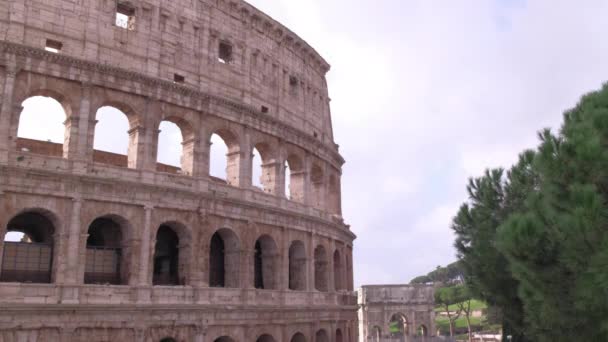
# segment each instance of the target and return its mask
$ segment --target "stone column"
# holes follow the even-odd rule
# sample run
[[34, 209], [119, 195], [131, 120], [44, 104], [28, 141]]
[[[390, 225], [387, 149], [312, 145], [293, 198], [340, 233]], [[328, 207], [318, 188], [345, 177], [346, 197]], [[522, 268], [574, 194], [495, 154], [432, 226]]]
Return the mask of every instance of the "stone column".
[[315, 290], [315, 286], [314, 253], [314, 238], [315, 238], [313, 233], [309, 233], [307, 241], [307, 245], [306, 251], [308, 263], [307, 264], [307, 286], [306, 290], [312, 292]]
[[81, 220], [80, 215], [83, 201], [82, 198], [73, 198], [72, 201], [73, 202], [68, 234], [67, 253], [67, 257], [64, 259], [67, 264], [65, 283], [73, 285], [81, 283], [82, 279], [79, 279], [81, 266], [80, 263], [84, 264], [87, 260], [82, 260], [79, 256], [80, 252], [81, 228]]
[[242, 188], [250, 188], [252, 185], [252, 154], [253, 148], [251, 145], [251, 139], [250, 134], [246, 128], [242, 134], [242, 140], [239, 147], [240, 151], [238, 155], [239, 159], [238, 161], [238, 165], [233, 165], [236, 161], [235, 157], [237, 157], [236, 152], [234, 156], [232, 156], [232, 153], [229, 153], [228, 162], [229, 166], [227, 167], [234, 169], [234, 171], [238, 170], [238, 182], [232, 185], [238, 186]]
[[254, 269], [255, 267], [254, 262], [254, 258], [255, 250], [247, 249], [243, 249], [242, 252], [241, 265], [243, 265], [242, 270], [242, 277], [241, 288], [252, 289], [255, 287], [254, 280]]
[[312, 166], [312, 158], [310, 154], [311, 153], [307, 153], [303, 162], [304, 164], [303, 176], [302, 174], [303, 180], [303, 203], [310, 206], [313, 205], [313, 200], [311, 194], [311, 190], [312, 186], [310, 177], [310, 173]]
[[144, 166], [144, 150], [146, 143], [146, 131], [143, 126], [138, 125], [128, 130], [129, 139], [128, 150], [127, 149], [128, 168], [137, 169], [142, 169]]
[[331, 239], [333, 240], [330, 240], [330, 248], [328, 254], [328, 262], [330, 266], [329, 265], [328, 272], [328, 291], [331, 292], [336, 292], [337, 290], [336, 283], [335, 279], [340, 275], [335, 274], [336, 267], [335, 266], [334, 253], [336, 248], [335, 244], [335, 240]]
[[66, 130], [66, 138], [64, 144], [64, 158], [68, 158], [74, 160], [73, 167], [77, 173], [86, 173], [86, 164], [89, 155], [92, 155], [94, 148], [93, 144], [94, 140], [88, 137], [94, 137], [95, 129], [95, 125], [91, 124], [95, 118], [95, 113], [91, 113], [92, 84], [83, 82], [81, 88], [81, 97], [78, 112], [66, 113], [70, 117], [67, 117], [65, 122]]
[[13, 97], [15, 81], [17, 70], [13, 67], [8, 67], [5, 74], [4, 87], [3, 89], [2, 100], [0, 111], [0, 163], [6, 163], [8, 160], [8, 151], [12, 145], [11, 136], [17, 132], [11, 132], [11, 121], [13, 115], [16, 115], [12, 112], [13, 108]]
[[154, 207], [147, 204], [144, 208], [144, 223], [142, 228], [141, 237], [141, 244], [140, 257], [139, 278], [138, 285], [143, 286], [147, 286], [151, 285], [150, 262], [152, 249], [151, 246], [151, 242], [152, 238], [151, 233], [151, 215]]

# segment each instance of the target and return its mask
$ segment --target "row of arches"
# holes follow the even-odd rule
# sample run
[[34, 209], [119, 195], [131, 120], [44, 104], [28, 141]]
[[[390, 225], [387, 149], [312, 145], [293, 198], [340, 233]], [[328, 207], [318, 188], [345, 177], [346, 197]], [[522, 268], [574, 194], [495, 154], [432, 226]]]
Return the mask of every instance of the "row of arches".
[[[195, 116], [191, 115], [160, 115], [160, 120], [152, 125], [128, 105], [121, 102], [105, 101], [94, 112], [93, 127], [87, 135], [88, 144], [92, 150], [90, 158], [97, 163], [133, 169], [152, 167], [155, 171], [194, 176], [209, 176], [214, 180], [238, 187], [252, 187], [269, 194], [286, 197], [293, 201], [307, 204], [334, 213], [340, 213], [340, 181], [339, 172], [319, 161], [307, 161], [306, 153], [293, 146], [283, 148], [277, 139], [263, 136], [254, 132], [246, 138], [239, 135], [239, 130], [211, 123], [207, 133], [199, 137]], [[71, 122], [72, 109], [67, 98], [52, 91], [38, 91], [21, 103], [23, 110], [16, 115], [17, 150], [69, 158], [71, 143], [74, 139], [71, 130], [75, 123]], [[155, 158], [150, 165], [144, 166], [147, 153], [142, 150], [150, 145]], [[200, 139], [208, 143], [199, 144]]]
[[[324, 329], [320, 329], [315, 333], [315, 337], [314, 342], [330, 342], [330, 338], [328, 332]], [[276, 342], [277, 340], [270, 334], [262, 334], [254, 341], [259, 342]], [[308, 341], [303, 333], [297, 332], [291, 337], [290, 342], [306, 342]], [[213, 340], [213, 342], [235, 342], [237, 341], [229, 336], [222, 336]], [[338, 328], [335, 332], [335, 342], [345, 342], [343, 335], [342, 330]], [[168, 336], [167, 338], [163, 338], [160, 342], [176, 342], [177, 340]]]
[[411, 324], [405, 315], [401, 313], [396, 313], [391, 316], [388, 326], [388, 330], [385, 336], [381, 327], [377, 325], [374, 325], [371, 330], [370, 339], [374, 342], [378, 342], [382, 341], [384, 337], [397, 338], [413, 335], [418, 336], [424, 337], [428, 336], [428, 329], [426, 325], [422, 324], [418, 325], [418, 327], [412, 331]]
[[[190, 268], [198, 268], [207, 273], [208, 286], [229, 288], [252, 287], [262, 290], [281, 290], [281, 251], [272, 235], [263, 234], [256, 239], [254, 246], [244, 246], [235, 232], [227, 228], [220, 228], [212, 234], [209, 243], [199, 247], [206, 251], [206, 256], [198, 262], [192, 260], [192, 237], [188, 228], [177, 222], [165, 222], [155, 229], [151, 243], [151, 284], [156, 285], [171, 286], [186, 285], [190, 283]], [[11, 282], [53, 283], [54, 258], [64, 258], [56, 252], [57, 220], [52, 213], [40, 210], [28, 210], [18, 214], [8, 221], [4, 239], [0, 281]], [[109, 214], [95, 218], [87, 227], [86, 249], [82, 279], [84, 284], [132, 285], [136, 273], [130, 267], [144, 250], [137, 250], [132, 246], [133, 230], [129, 221], [118, 215]], [[347, 271], [351, 266], [350, 257], [337, 248], [330, 255], [325, 246], [319, 244], [314, 250], [314, 289], [309, 288], [307, 276], [308, 259], [305, 244], [296, 239], [290, 242], [287, 259], [288, 269], [286, 289], [297, 291], [316, 290], [326, 292], [332, 290], [347, 290]], [[251, 267], [251, 284], [244, 283], [243, 269]], [[329, 280], [330, 272], [333, 272], [334, 285], [330, 287]], [[243, 258], [243, 252], [254, 250], [249, 257]]]

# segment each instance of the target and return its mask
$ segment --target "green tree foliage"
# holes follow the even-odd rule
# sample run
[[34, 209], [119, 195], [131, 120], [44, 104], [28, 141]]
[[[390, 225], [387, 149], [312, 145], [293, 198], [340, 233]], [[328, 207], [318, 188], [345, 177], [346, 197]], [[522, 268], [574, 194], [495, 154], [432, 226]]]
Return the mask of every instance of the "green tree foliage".
[[564, 123], [557, 137], [546, 130], [540, 134], [541, 140], [534, 166], [540, 176], [538, 190], [531, 193], [528, 197], [525, 209], [513, 214], [499, 229], [498, 246], [510, 262], [512, 273], [519, 283], [519, 294], [524, 303], [526, 322], [535, 341], [608, 341], [608, 86], [604, 85], [603, 90], [584, 96], [577, 106], [564, 115]]
[[460, 316], [462, 310], [450, 310], [450, 306], [459, 303], [461, 300], [458, 291], [455, 287], [442, 287], [436, 289], [434, 297], [435, 297], [435, 304], [439, 305], [448, 318], [449, 326], [450, 336], [454, 336], [454, 330], [455, 322]]
[[510, 214], [522, 209], [528, 193], [534, 191], [538, 178], [531, 166], [535, 156], [534, 151], [526, 151], [520, 155], [518, 163], [505, 174], [502, 169], [487, 170], [482, 177], [470, 180], [467, 188], [470, 198], [469, 202], [462, 205], [451, 226], [457, 235], [455, 245], [462, 263], [467, 284], [475, 296], [484, 300], [492, 306], [500, 308], [503, 320], [503, 332], [513, 337], [512, 341], [527, 341], [524, 335], [523, 314], [523, 306], [518, 294], [518, 281], [510, 272], [508, 258], [496, 248], [498, 228]]
[[450, 264], [445, 267], [438, 266], [435, 270], [430, 272], [426, 275], [416, 277], [410, 281], [410, 284], [419, 284], [434, 283], [439, 282], [445, 284], [454, 284], [461, 283], [463, 279], [463, 271], [462, 266], [460, 261], [457, 261]]
[[608, 341], [608, 84], [602, 90], [584, 96], [575, 108], [565, 113], [563, 124], [558, 135], [546, 130], [539, 133], [540, 145], [535, 151], [527, 151], [521, 154], [518, 162], [505, 174], [502, 169], [488, 170], [482, 177], [470, 180], [467, 188], [470, 199], [460, 209], [451, 226], [458, 236], [455, 245], [463, 265], [466, 282], [476, 296], [501, 310], [505, 335], [513, 335], [512, 341]]

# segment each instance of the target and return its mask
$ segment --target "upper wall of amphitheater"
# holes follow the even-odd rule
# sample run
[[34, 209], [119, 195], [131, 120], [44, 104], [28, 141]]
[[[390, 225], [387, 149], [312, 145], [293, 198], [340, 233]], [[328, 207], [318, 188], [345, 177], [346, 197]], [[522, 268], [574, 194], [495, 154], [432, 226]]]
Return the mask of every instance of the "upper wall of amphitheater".
[[[151, 0], [110, 0], [88, 1], [66, 0], [10, 0], [0, 2], [0, 39], [41, 49], [59, 42], [61, 54], [101, 64], [117, 66], [151, 77], [180, 83], [211, 95], [220, 96], [257, 109], [261, 115], [268, 115], [314, 137], [333, 149], [337, 149], [333, 139], [328, 91], [325, 76], [330, 66], [312, 47], [288, 29], [243, 0], [175, 0], [171, 1]], [[124, 23], [117, 23], [117, 12], [128, 14]]]

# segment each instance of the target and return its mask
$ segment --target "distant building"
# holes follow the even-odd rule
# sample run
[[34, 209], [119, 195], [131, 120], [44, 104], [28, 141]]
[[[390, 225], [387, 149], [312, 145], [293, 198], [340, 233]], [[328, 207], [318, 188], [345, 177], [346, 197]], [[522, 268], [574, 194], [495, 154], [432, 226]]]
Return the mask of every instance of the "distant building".
[[427, 340], [427, 337], [435, 336], [434, 289], [433, 285], [371, 285], [361, 287], [358, 291], [359, 315], [359, 342], [420, 341]]

